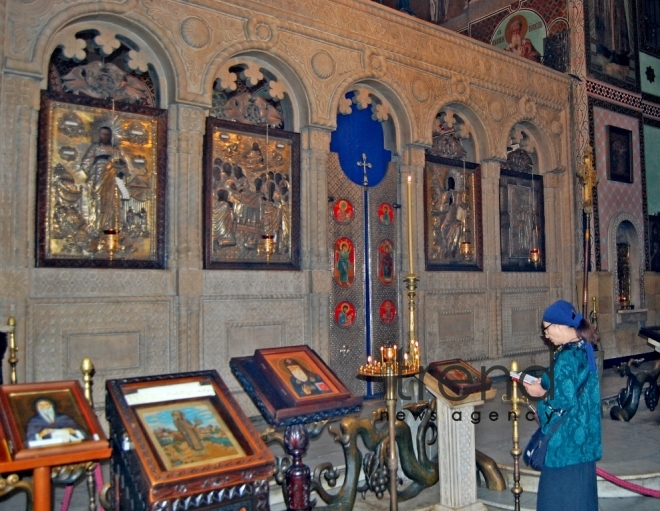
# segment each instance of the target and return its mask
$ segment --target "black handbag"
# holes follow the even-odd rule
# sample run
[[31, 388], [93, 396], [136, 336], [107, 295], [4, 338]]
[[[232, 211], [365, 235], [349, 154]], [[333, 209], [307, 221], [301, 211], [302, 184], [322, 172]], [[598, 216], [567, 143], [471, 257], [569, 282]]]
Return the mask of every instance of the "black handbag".
[[[523, 460], [525, 464], [535, 470], [540, 471], [544, 468], [545, 461], [548, 445], [552, 436], [558, 429], [562, 421], [566, 418], [567, 414], [565, 410], [561, 412], [561, 418], [553, 424], [550, 430], [544, 434], [540, 426], [533, 434], [523, 452]], [[581, 383], [577, 393], [576, 400], [580, 398], [585, 385], [589, 377], [589, 372], [587, 375], [582, 383]]]
[[540, 471], [544, 468], [546, 454], [549, 442], [552, 436], [566, 415], [563, 415], [561, 419], [554, 424], [552, 430], [545, 434], [543, 433], [541, 427], [536, 430], [530, 439], [523, 453], [523, 460], [525, 464], [535, 470]]

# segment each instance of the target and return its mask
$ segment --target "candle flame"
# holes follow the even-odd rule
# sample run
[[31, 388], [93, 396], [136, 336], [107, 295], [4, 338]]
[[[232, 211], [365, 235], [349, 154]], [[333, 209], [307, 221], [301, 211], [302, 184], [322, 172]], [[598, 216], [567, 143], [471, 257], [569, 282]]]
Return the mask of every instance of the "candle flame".
[[407, 179], [409, 183], [410, 181], [411, 183], [412, 177], [410, 174]]

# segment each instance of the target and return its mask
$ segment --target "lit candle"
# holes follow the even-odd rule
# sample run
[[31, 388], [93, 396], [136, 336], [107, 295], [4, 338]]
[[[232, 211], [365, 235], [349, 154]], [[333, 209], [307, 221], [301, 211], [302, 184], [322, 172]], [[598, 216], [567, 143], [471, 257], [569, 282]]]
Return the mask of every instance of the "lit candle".
[[384, 363], [384, 348], [385, 347], [381, 346], [381, 364]]
[[371, 363], [372, 359], [370, 355], [367, 358], [367, 364], [370, 365], [371, 365]]
[[409, 175], [407, 181], [408, 205], [408, 241], [409, 263], [409, 274], [414, 274], [414, 265], [413, 242], [413, 225], [412, 218], [413, 214], [412, 201], [412, 176]]

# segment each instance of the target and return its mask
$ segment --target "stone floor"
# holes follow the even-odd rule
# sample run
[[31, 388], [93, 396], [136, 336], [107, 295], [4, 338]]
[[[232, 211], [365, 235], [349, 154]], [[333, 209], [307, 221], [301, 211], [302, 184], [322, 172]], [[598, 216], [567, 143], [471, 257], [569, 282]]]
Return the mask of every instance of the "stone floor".
[[[655, 489], [660, 488], [660, 408], [651, 413], [642, 400], [637, 413], [630, 422], [614, 422], [609, 417], [609, 406], [604, 407], [603, 426], [603, 458], [597, 466], [618, 476], [645, 477], [639, 483]], [[502, 394], [506, 392], [504, 380], [496, 383], [497, 396], [476, 409], [481, 415], [474, 417], [477, 448], [494, 459], [502, 467], [507, 478], [506, 467], [511, 465], [511, 425], [506, 419], [510, 404], [502, 402]], [[617, 489], [610, 486], [605, 488], [601, 485], [599, 489], [599, 507], [601, 511], [629, 510], [642, 511], [660, 511], [660, 500], [647, 497], [606, 497], [602, 494], [616, 495]], [[312, 469], [321, 461], [330, 461], [337, 466], [344, 464], [340, 451], [329, 434], [325, 433], [317, 440], [313, 441], [305, 461]], [[514, 499], [509, 489], [499, 493], [479, 487], [478, 496], [489, 510], [502, 509], [514, 509]], [[401, 511], [425, 510], [438, 501], [438, 485], [424, 491], [413, 500], [398, 503]], [[526, 470], [523, 479], [523, 493], [520, 500], [522, 510], [534, 510], [536, 506], [536, 494], [532, 491], [535, 483], [535, 472]], [[602, 386], [603, 398], [614, 397], [627, 381], [610, 369], [605, 371]], [[353, 508], [357, 511], [386, 511], [390, 509], [387, 495], [381, 500], [370, 494], [363, 500], [359, 495]], [[76, 486], [70, 511], [83, 511], [87, 509], [87, 490], [84, 484]], [[0, 500], [0, 511], [21, 511], [25, 509], [25, 499], [21, 494]], [[521, 443], [527, 440], [535, 428], [535, 423], [522, 420], [520, 426]], [[278, 487], [271, 490], [271, 510], [280, 511], [284, 508]], [[59, 511], [64, 491], [58, 487], [55, 491], [54, 509]], [[365, 412], [381, 404], [377, 401], [366, 401]], [[651, 369], [652, 363], [646, 363], [635, 371]], [[490, 419], [489, 414], [495, 410], [499, 415], [496, 421]]]

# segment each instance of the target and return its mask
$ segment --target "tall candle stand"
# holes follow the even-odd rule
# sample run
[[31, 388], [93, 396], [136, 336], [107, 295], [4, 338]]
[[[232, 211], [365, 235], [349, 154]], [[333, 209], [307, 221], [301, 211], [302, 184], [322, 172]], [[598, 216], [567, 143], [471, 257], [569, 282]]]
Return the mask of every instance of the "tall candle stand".
[[398, 459], [396, 445], [396, 427], [397, 377], [413, 376], [419, 373], [420, 367], [420, 347], [416, 335], [416, 329], [415, 300], [417, 284], [419, 277], [414, 274], [413, 236], [412, 217], [412, 192], [411, 177], [409, 176], [407, 181], [408, 203], [408, 237], [409, 273], [404, 279], [408, 290], [409, 308], [409, 344], [408, 351], [404, 352], [402, 361], [397, 344], [381, 347], [380, 361], [368, 356], [366, 365], [361, 365], [357, 374], [367, 377], [384, 378], [386, 389], [385, 398], [387, 409], [389, 445], [388, 468], [390, 483], [390, 511], [396, 511], [398, 507], [397, 486]]
[[419, 372], [419, 352], [417, 343], [417, 356], [413, 353], [404, 353], [403, 362], [399, 363], [399, 352], [396, 345], [381, 347], [381, 361], [374, 360], [369, 355], [366, 365], [360, 366], [358, 373], [363, 376], [383, 378], [386, 388], [385, 398], [387, 409], [389, 445], [388, 468], [390, 483], [390, 511], [398, 510], [397, 483], [398, 462], [396, 444], [396, 427], [397, 377], [412, 376]]
[[[518, 384], [516, 380], [512, 378], [512, 387], [511, 396], [506, 395], [502, 396], [502, 401], [511, 403], [511, 411], [513, 415], [512, 426], [512, 444], [511, 454], [513, 458], [513, 476], [514, 484], [511, 490], [514, 496], [514, 511], [520, 511], [520, 497], [523, 492], [523, 489], [520, 483], [520, 459], [522, 452], [520, 445], [519, 429], [518, 424], [520, 412], [519, 404], [528, 404], [527, 398], [523, 396], [518, 397]], [[514, 359], [510, 365], [510, 372], [519, 372], [518, 362]]]
[[590, 258], [591, 238], [590, 229], [591, 217], [593, 210], [593, 204], [592, 191], [599, 181], [593, 162], [593, 150], [590, 145], [585, 148], [583, 162], [577, 170], [576, 174], [583, 187], [583, 211], [585, 216], [584, 243], [583, 247], [584, 257], [583, 263], [584, 263], [582, 311], [583, 316], [587, 318], [588, 288], [588, 274]]

